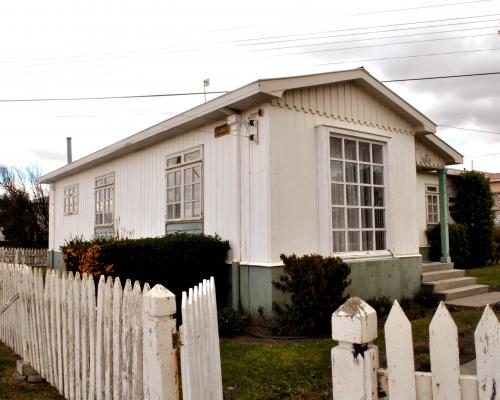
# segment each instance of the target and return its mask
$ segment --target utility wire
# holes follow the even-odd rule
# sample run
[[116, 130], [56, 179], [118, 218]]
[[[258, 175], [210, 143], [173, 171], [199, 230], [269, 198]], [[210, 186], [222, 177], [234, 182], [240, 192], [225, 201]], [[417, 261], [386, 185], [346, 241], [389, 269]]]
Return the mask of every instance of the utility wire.
[[493, 134], [500, 134], [500, 132], [496, 131], [483, 130], [468, 128], [445, 125], [441, 124], [437, 126], [444, 127], [454, 129], [477, 132]]
[[[17, 102], [32, 102], [55, 101], [73, 101], [96, 100], [125, 99], [142, 98], [172, 97], [179, 96], [201, 95], [205, 92], [182, 92], [180, 93], [168, 93], [158, 94], [136, 95], [89, 97], [50, 98], [36, 98], [14, 99], [0, 99], [0, 103]], [[456, 78], [460, 78], [482, 76], [500, 75], [500, 71], [492, 71], [490, 72], [463, 74], [438, 76], [421, 77], [387, 80], [382, 80], [379, 82], [387, 83], [396, 82], [443, 79]], [[209, 91], [205, 94], [225, 94], [231, 91]], [[493, 49], [484, 49], [488, 51]], [[499, 48], [492, 50], [500, 50]]]
[[363, 62], [380, 61], [393, 60], [400, 59], [413, 58], [435, 56], [444, 55], [459, 54], [480, 52], [489, 51], [495, 51], [500, 50], [500, 48], [490, 48], [486, 49], [481, 49], [467, 50], [448, 52], [429, 53], [408, 55], [404, 56], [388, 57], [382, 58], [362, 59], [343, 61], [325, 63], [315, 64], [312, 66], [322, 66], [340, 64], [354, 63]]

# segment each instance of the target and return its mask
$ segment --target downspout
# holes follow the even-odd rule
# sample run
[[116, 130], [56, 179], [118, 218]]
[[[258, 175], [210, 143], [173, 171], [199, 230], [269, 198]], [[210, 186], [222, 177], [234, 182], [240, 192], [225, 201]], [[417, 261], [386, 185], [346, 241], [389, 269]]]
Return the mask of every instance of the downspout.
[[439, 196], [440, 218], [441, 247], [441, 254], [440, 263], [450, 263], [451, 261], [449, 250], [449, 243], [448, 220], [448, 200], [446, 180], [447, 173], [446, 168], [438, 170], [439, 186]]

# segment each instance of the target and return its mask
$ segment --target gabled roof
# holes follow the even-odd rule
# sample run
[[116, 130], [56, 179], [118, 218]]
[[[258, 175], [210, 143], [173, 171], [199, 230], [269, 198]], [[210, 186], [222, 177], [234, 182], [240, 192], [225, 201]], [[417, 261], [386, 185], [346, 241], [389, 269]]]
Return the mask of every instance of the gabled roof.
[[484, 172], [484, 174], [490, 178], [490, 182], [500, 182], [500, 173], [494, 173]]
[[429, 147], [438, 154], [444, 159], [447, 165], [454, 165], [463, 163], [463, 155], [437, 136], [435, 135], [429, 134], [419, 138], [420, 141], [425, 145]]
[[436, 132], [436, 125], [429, 119], [367, 72], [363, 67], [357, 69], [309, 75], [258, 80], [207, 102], [153, 126], [60, 168], [43, 176], [38, 180], [42, 183], [52, 183], [62, 178], [95, 166], [162, 141], [167, 138], [215, 121], [220, 120], [235, 112], [240, 112], [274, 97], [281, 97], [286, 90], [316, 86], [332, 83], [354, 80], [363, 88], [391, 107], [396, 110], [416, 127], [417, 134], [431, 134]]

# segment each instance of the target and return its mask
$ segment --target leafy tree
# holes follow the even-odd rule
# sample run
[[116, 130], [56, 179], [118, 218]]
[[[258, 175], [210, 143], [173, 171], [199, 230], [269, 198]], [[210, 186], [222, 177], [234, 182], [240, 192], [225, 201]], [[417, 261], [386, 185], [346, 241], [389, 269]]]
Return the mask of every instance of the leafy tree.
[[0, 225], [7, 241], [10, 245], [22, 247], [47, 247], [48, 241], [48, 198], [47, 191], [37, 182], [42, 172], [36, 167], [28, 167], [23, 170], [19, 168], [0, 165]]
[[465, 171], [457, 178], [456, 185], [457, 190], [453, 207], [451, 209], [451, 213], [455, 222], [465, 226], [469, 243], [470, 254], [467, 260], [467, 264], [471, 267], [478, 267], [486, 265], [493, 257], [493, 230], [494, 226], [493, 213], [493, 195], [490, 188], [489, 178], [477, 171]]

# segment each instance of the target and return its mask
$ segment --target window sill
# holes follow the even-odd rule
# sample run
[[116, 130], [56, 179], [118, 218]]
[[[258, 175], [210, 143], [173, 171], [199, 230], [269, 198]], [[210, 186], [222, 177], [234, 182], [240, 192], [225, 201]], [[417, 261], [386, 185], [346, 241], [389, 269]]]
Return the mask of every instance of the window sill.
[[388, 250], [380, 250], [376, 251], [367, 251], [353, 252], [333, 253], [333, 257], [338, 257], [344, 260], [352, 260], [380, 258], [384, 258], [388, 257], [393, 258], [393, 254]]

